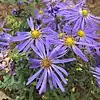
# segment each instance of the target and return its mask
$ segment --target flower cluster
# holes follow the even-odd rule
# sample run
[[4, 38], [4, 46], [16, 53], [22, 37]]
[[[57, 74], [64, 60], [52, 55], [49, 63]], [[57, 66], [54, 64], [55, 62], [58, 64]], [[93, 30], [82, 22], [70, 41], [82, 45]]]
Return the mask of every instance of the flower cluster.
[[[48, 83], [50, 87], [50, 89], [57, 88], [59, 87], [63, 93], [65, 90], [62, 83], [67, 84], [66, 76], [67, 77], [68, 77], [68, 73], [65, 69], [63, 65], [69, 62], [70, 62], [74, 61], [79, 59], [77, 58], [81, 58], [82, 61], [88, 62], [87, 54], [91, 54], [94, 50], [98, 54], [100, 54], [100, 45], [98, 41], [97, 41], [100, 37], [95, 33], [99, 30], [100, 18], [100, 17], [96, 17], [91, 14], [88, 8], [85, 3], [85, 0], [79, 0], [75, 5], [72, 1], [68, 0], [43, 0], [45, 7], [41, 8], [36, 8], [34, 11], [34, 18], [31, 17], [26, 19], [29, 27], [28, 31], [22, 32], [16, 32], [15, 36], [11, 36], [9, 41], [17, 44], [15, 48], [20, 52], [24, 52], [24, 53], [28, 52], [32, 53], [31, 58], [29, 55], [29, 63], [31, 63], [30, 69], [37, 69], [37, 72], [31, 76], [26, 84], [27, 86], [31, 83], [36, 79], [38, 80], [35, 88], [39, 90], [39, 94], [46, 91], [46, 87]], [[72, 53], [73, 57], [71, 58], [65, 58], [65, 55], [68, 55], [69, 50]], [[98, 69], [100, 75], [100, 68], [99, 70]], [[0, 28], [3, 30], [3, 27]], [[7, 44], [9, 43], [8, 41]]]

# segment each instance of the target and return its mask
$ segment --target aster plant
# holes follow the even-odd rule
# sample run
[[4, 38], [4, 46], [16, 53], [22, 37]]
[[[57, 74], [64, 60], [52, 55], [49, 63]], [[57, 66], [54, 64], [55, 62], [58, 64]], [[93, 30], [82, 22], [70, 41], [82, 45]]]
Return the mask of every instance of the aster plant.
[[[88, 58], [86, 56], [83, 52], [85, 52], [81, 49], [83, 48], [89, 52], [91, 48], [93, 49], [98, 47], [98, 42], [95, 40], [99, 37], [96, 35], [96, 31], [98, 28], [96, 24], [97, 23], [99, 23], [99, 17], [95, 17], [89, 13], [89, 11], [86, 6], [84, 0], [82, 1], [77, 2], [77, 4], [75, 4], [71, 1], [68, 0], [64, 1], [52, 1], [52, 3], [49, 2], [51, 1], [45, 1], [43, 2], [47, 2], [46, 7], [47, 8], [40, 8], [35, 10], [35, 14], [34, 21], [31, 16], [28, 20], [27, 18], [27, 22], [31, 30], [30, 32], [17, 32], [17, 36], [12, 37], [12, 42], [18, 42], [20, 43], [16, 46], [16, 50], [17, 48], [20, 53], [22, 51], [27, 52], [30, 48], [39, 56], [37, 60], [36, 58], [35, 58], [28, 60], [31, 61], [32, 65], [30, 68], [39, 68], [41, 69], [28, 79], [27, 85], [31, 83], [38, 77], [40, 77], [38, 82], [37, 83], [36, 88], [39, 89], [39, 94], [46, 91], [46, 87], [47, 81], [48, 80], [51, 90], [54, 86], [54, 88], [57, 88], [57, 85], [63, 92], [64, 90], [64, 89], [60, 81], [55, 73], [55, 72], [59, 74], [61, 70], [59, 66], [54, 64], [64, 63], [68, 62], [68, 60], [66, 59], [62, 60], [58, 60], [57, 58], [59, 58], [58, 55], [61, 57], [65, 55], [68, 51], [72, 51], [72, 53], [74, 52], [77, 56], [81, 57], [85, 62], [88, 62]], [[66, 83], [64, 78], [62, 74], [61, 75], [62, 78], [61, 78], [64, 83]], [[41, 24], [41, 21], [44, 25], [38, 24], [36, 20], [40, 21]], [[69, 60], [69, 62], [72, 60], [75, 60], [75, 58], [73, 59], [73, 58]], [[54, 80], [53, 75], [56, 77], [56, 80]], [[65, 7], [62, 10], [62, 4]], [[68, 7], [69, 4], [73, 6], [72, 7], [70, 6]], [[54, 63], [55, 60], [55, 58], [57, 63]], [[63, 68], [64, 72], [66, 71]], [[44, 27], [46, 25], [48, 27]], [[54, 47], [56, 48], [52, 48], [52, 46]], [[66, 75], [68, 74], [63, 73]], [[52, 55], [52, 56], [49, 55], [53, 54]], [[40, 56], [41, 59], [39, 59]], [[67, 5], [67, 8], [65, 8], [66, 7]], [[49, 78], [50, 76], [50, 80]]]
[[[50, 48], [48, 44], [48, 42], [44, 45], [41, 40], [41, 44], [36, 45], [36, 48], [33, 44], [32, 47], [34, 51], [39, 57], [38, 59], [32, 58], [34, 59], [29, 59], [29, 60], [32, 64], [31, 68], [40, 68], [38, 72], [37, 72], [28, 79], [27, 85], [29, 84], [35, 79], [40, 76], [39, 80], [36, 86], [36, 89], [39, 89], [39, 94], [41, 94], [41, 93], [46, 91], [46, 85], [48, 80], [51, 90], [54, 87], [55, 88], [59, 87], [62, 91], [63, 93], [65, 90], [64, 88], [61, 81], [59, 80], [62, 80], [66, 85], [67, 83], [67, 82], [63, 75], [64, 74], [67, 78], [68, 74], [65, 69], [60, 66], [56, 64], [61, 64], [73, 61], [75, 60], [75, 58], [61, 59], [59, 59], [62, 54], [63, 56], [63, 51], [60, 50], [61, 46], [58, 46], [52, 50], [50, 50]], [[58, 77], [59, 75], [60, 79]]]
[[[63, 100], [67, 100], [65, 97], [70, 96], [71, 100], [75, 97], [75, 100], [80, 100], [81, 96], [82, 96], [80, 92], [84, 93], [85, 89], [88, 89], [89, 95], [92, 94], [93, 89], [91, 86], [95, 84], [94, 77], [96, 77], [96, 82], [99, 87], [100, 85], [100, 68], [99, 64], [100, 64], [99, 58], [100, 54], [100, 34], [96, 34], [100, 29], [100, 17], [92, 15], [88, 7], [87, 8], [86, 0], [77, 0], [77, 3], [73, 0], [40, 0], [40, 5], [38, 0], [31, 0], [21, 1], [23, 2], [16, 1], [20, 11], [21, 4], [22, 5], [32, 6], [27, 10], [23, 10], [19, 15], [15, 7], [10, 14], [14, 15], [13, 18], [15, 17], [22, 16], [22, 22], [20, 22], [20, 29], [16, 32], [13, 30], [5, 28], [5, 21], [0, 24], [0, 71], [4, 70], [9, 71], [5, 73], [8, 74], [12, 77], [11, 80], [12, 82], [7, 84], [8, 87], [6, 89], [10, 86], [13, 87], [12, 91], [18, 91], [18, 96], [20, 91], [25, 91], [24, 98], [17, 98], [14, 100], [26, 100], [26, 94], [30, 96], [27, 100], [31, 100], [32, 95], [36, 99], [35, 95], [42, 96], [36, 100], [48, 100], [51, 95], [52, 98], [53, 92], [55, 92], [52, 100], [57, 99], [58, 95], [62, 95], [65, 96], [60, 99]], [[5, 83], [9, 80], [4, 79], [2, 82], [0, 80], [0, 87], [6, 87]], [[44, 98], [46, 94], [50, 93], [50, 91], [53, 91], [48, 98]], [[7, 56], [3, 55], [3, 52], [7, 52]], [[14, 20], [11, 24], [15, 24]], [[21, 97], [24, 92], [21, 92]], [[77, 98], [77, 93], [80, 97]], [[10, 30], [13, 34], [11, 36]], [[37, 89], [40, 93], [38, 95]], [[34, 11], [32, 9], [34, 5]], [[88, 85], [92, 88], [91, 90]], [[94, 76], [91, 78], [92, 74]], [[63, 94], [60, 92], [65, 92]], [[85, 96], [87, 93], [85, 91]], [[16, 87], [18, 84], [18, 88]], [[56, 99], [54, 98], [56, 95]], [[29, 11], [30, 13], [26, 12]], [[23, 19], [25, 22], [24, 24]], [[82, 100], [86, 99], [83, 98]], [[7, 26], [10, 27], [10, 25]], [[8, 63], [7, 61], [8, 58]]]

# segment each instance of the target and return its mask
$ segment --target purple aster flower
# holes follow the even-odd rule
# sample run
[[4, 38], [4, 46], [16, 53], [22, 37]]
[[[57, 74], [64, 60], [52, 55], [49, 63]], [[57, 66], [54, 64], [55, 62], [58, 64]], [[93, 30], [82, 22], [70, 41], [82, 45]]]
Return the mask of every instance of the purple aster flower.
[[45, 11], [44, 16], [42, 20], [43, 23], [48, 25], [49, 26], [53, 27], [54, 30], [56, 27], [55, 19], [55, 15], [51, 7], [49, 5], [49, 8], [46, 8]]
[[85, 3], [85, 0], [79, 0], [76, 2], [72, 0], [63, 0], [62, 2], [58, 3], [58, 5], [57, 6], [61, 9], [59, 11], [61, 12], [57, 14], [61, 16], [63, 15], [66, 15], [67, 11], [68, 10], [73, 8], [73, 9], [78, 7], [82, 7]]
[[42, 8], [38, 9], [36, 9], [34, 10], [35, 14], [35, 19], [42, 20], [42, 19], [46, 13], [44, 9]]
[[41, 45], [39, 42], [36, 46], [32, 45], [32, 47], [34, 51], [38, 56], [37, 60], [36, 58], [33, 58], [32, 60], [32, 58], [29, 60], [32, 64], [33, 65], [29, 68], [39, 68], [39, 70], [33, 75], [28, 79], [27, 85], [29, 85], [31, 83], [37, 78], [39, 79], [36, 86], [36, 89], [39, 89], [39, 94], [41, 94], [41, 93], [46, 91], [46, 86], [48, 81], [49, 84], [51, 89], [59, 87], [62, 91], [63, 92], [65, 91], [63, 86], [62, 83], [63, 82], [65, 84], [67, 84], [67, 82], [65, 78], [64, 79], [64, 75], [67, 76], [68, 76], [68, 73], [61, 67], [57, 65], [60, 64], [61, 64], [73, 61], [75, 60], [75, 58], [63, 59], [58, 59], [62, 57], [60, 56], [63, 56], [64, 49], [60, 49], [61, 47], [61, 45], [60, 45], [56, 47], [52, 50], [51, 51], [51, 47], [47, 44], [49, 44], [47, 40], [45, 44], [45, 46], [41, 40]]
[[59, 16], [58, 15], [59, 11], [59, 7], [58, 6], [59, 2], [55, 3], [57, 4], [51, 5], [47, 5], [47, 6], [44, 10], [45, 14], [44, 12], [44, 16], [42, 20], [43, 23], [48, 25], [49, 28], [50, 26], [53, 30], [57, 30], [57, 28], [58, 26], [56, 25], [60, 23], [58, 22], [62, 22], [62, 18]]
[[11, 37], [13, 37], [9, 34], [1, 34], [0, 37], [0, 47], [9, 46], [10, 41], [11, 43]]
[[96, 51], [93, 55], [95, 63], [94, 62], [94, 66], [100, 66], [100, 55], [98, 55], [97, 56]]
[[12, 9], [11, 13], [13, 16], [18, 14], [18, 10], [14, 8], [15, 9]]
[[67, 24], [67, 21], [63, 26], [62, 30], [65, 32], [66, 32], [67, 35], [74, 35], [72, 34], [73, 26], [69, 24]]
[[[86, 43], [94, 45], [96, 45], [92, 47], [92, 48], [87, 45], [85, 48], [91, 53], [93, 50], [94, 48], [99, 54], [100, 52], [99, 51], [100, 45], [98, 40], [100, 39], [100, 35], [96, 33], [98, 32], [93, 29], [89, 27], [85, 27], [84, 30], [80, 29], [75, 32], [74, 30], [74, 35], [72, 32], [72, 36], [74, 36], [75, 37], [77, 41]], [[66, 26], [65, 27], [66, 29]]]
[[83, 29], [85, 30], [80, 29], [77, 31], [75, 36], [76, 36], [79, 41], [88, 43], [93, 44], [97, 44], [96, 38], [97, 40], [99, 38], [98, 35], [97, 35], [95, 30], [88, 28]]
[[67, 9], [65, 9], [61, 10], [61, 15], [62, 13], [64, 17], [65, 15], [67, 22], [68, 20], [69, 25], [70, 23], [74, 23], [73, 32], [79, 30], [80, 29], [84, 30], [84, 28], [88, 26], [96, 30], [98, 30], [98, 25], [96, 24], [100, 24], [100, 17], [96, 17], [91, 14], [89, 10], [90, 9], [85, 8], [87, 7], [81, 6], [77, 6], [77, 3], [73, 8]]
[[42, 38], [43, 40], [45, 36], [46, 38], [46, 31], [47, 31], [49, 30], [45, 28], [41, 28], [41, 24], [40, 26], [38, 25], [34, 26], [32, 18], [30, 16], [30, 19], [27, 19], [28, 24], [31, 30], [30, 32], [17, 32], [17, 36], [13, 37], [12, 38], [12, 42], [17, 42], [17, 41], [21, 43], [15, 47], [17, 48], [19, 52], [21, 51], [25, 52], [30, 49], [31, 45], [33, 45], [34, 43], [34, 45], [38, 43], [36, 42], [39, 42]]
[[93, 57], [95, 62], [94, 62], [93, 66], [94, 66], [96, 67], [91, 67], [91, 71], [92, 70], [91, 72], [93, 73], [93, 75], [96, 79], [97, 86], [99, 86], [100, 88], [100, 52], [98, 56], [96, 52], [94, 54], [93, 52]]
[[44, 24], [51, 23], [55, 23], [55, 17], [53, 16], [49, 13], [48, 12], [47, 10], [46, 12], [42, 20], [42, 21]]
[[[75, 36], [78, 41], [81, 42], [91, 44], [96, 46], [91, 47], [93, 48], [94, 48], [94, 49], [98, 47], [98, 42], [95, 40], [99, 38], [97, 34], [95, 33], [97, 32], [89, 28], [85, 28], [84, 30], [79, 29], [76, 33], [76, 35]], [[88, 48], [86, 49], [90, 51], [89, 48], [92, 48], [87, 45], [86, 48]]]
[[[65, 46], [69, 46], [69, 48], [73, 48], [72, 49], [76, 55], [81, 57], [84, 61], [88, 62], [88, 60], [84, 54], [83, 54], [81, 50], [80, 51], [81, 47], [79, 46], [86, 46], [84, 48], [85, 50], [87, 46], [90, 47], [95, 47], [97, 45], [91, 44], [90, 44], [86, 42], [77, 41], [75, 37], [69, 36], [68, 36], [63, 39], [63, 43], [61, 43]], [[79, 48], [80, 48], [80, 49], [79, 49]]]
[[[67, 26], [63, 25], [58, 24], [58, 29], [59, 30], [55, 31], [51, 29], [49, 29], [49, 32], [47, 33], [49, 33], [47, 38], [51, 44], [56, 45], [57, 44], [58, 46], [58, 42], [61, 38], [62, 40], [66, 35], [70, 35], [72, 31], [72, 27], [66, 24], [66, 25]], [[61, 29], [61, 27], [62, 27], [62, 28]]]
[[96, 82], [97, 86], [99, 86], [100, 88], [100, 65], [97, 67], [93, 68], [92, 66], [91, 70], [92, 69], [91, 73], [92, 72], [94, 77], [96, 78]]
[[[79, 41], [77, 38], [77, 37], [72, 36], [65, 33], [61, 34], [63, 33], [60, 34], [52, 30], [52, 34], [54, 34], [49, 36], [51, 38], [47, 39], [52, 42], [50, 43], [52, 43], [57, 46], [57, 45], [61, 45], [62, 44], [65, 48], [69, 48], [69, 49], [73, 50], [76, 55], [81, 57], [84, 61], [88, 62], [88, 59], [86, 57], [79, 48], [82, 48], [80, 47], [85, 46], [84, 48], [86, 49], [85, 47], [87, 47], [87, 46], [90, 47], [96, 47], [96, 45], [91, 43], [89, 43], [85, 41]], [[58, 38], [58, 36], [61, 36], [61, 38]], [[88, 38], [87, 41], [89, 41]]]

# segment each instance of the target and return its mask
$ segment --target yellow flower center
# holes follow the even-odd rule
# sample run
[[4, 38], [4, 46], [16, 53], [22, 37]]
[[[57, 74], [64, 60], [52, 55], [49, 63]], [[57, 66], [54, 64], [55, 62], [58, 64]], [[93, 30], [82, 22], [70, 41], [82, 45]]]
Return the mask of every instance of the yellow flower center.
[[79, 37], [84, 37], [85, 36], [85, 32], [81, 30], [79, 30], [78, 29], [77, 34]]
[[56, 16], [57, 19], [59, 19], [63, 17], [59, 15], [60, 16]]
[[58, 38], [62, 38], [65, 34], [66, 33], [59, 33], [58, 36]]
[[64, 40], [65, 45], [68, 46], [72, 46], [74, 43], [74, 39], [71, 37], [65, 37]]
[[41, 62], [41, 66], [44, 68], [49, 68], [50, 67], [52, 63], [50, 59], [48, 57], [44, 58]]
[[40, 31], [38, 30], [34, 30], [30, 32], [32, 33], [31, 34], [32, 38], [36, 39], [39, 38], [40, 34]]
[[84, 9], [81, 11], [83, 16], [87, 17], [89, 12], [87, 11], [89, 10]]
[[44, 13], [43, 10], [39, 10], [39, 14], [43, 14]]

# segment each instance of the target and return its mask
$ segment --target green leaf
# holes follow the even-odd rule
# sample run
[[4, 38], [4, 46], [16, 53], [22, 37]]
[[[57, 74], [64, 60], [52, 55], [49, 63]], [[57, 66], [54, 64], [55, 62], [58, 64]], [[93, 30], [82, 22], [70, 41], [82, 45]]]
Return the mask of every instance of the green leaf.
[[56, 100], [60, 100], [59, 94], [58, 96], [56, 92], [53, 92], [54, 97], [55, 95]]
[[75, 95], [72, 91], [70, 95], [70, 100], [76, 100], [75, 97]]
[[38, 3], [38, 0], [34, 0], [35, 3]]
[[33, 93], [34, 87], [31, 86], [29, 92], [29, 100], [33, 100]]

